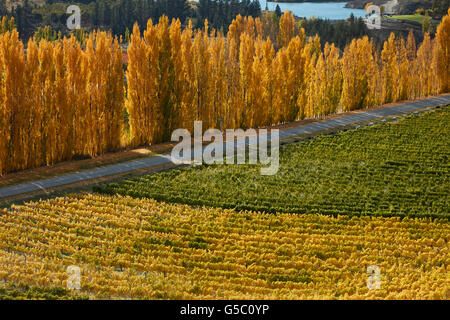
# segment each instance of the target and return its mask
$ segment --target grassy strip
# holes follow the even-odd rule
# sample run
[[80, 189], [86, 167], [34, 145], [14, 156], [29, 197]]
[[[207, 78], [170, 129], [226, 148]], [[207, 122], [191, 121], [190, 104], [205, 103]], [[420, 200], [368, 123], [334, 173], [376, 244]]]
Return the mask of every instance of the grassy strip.
[[411, 21], [421, 23], [423, 23], [425, 16], [419, 14], [416, 14], [412, 15], [397, 15], [385, 17], [385, 18], [401, 20]]
[[[426, 16], [418, 14], [414, 14], [412, 15], [402, 15], [386, 16], [382, 18], [391, 19], [402, 20], [420, 23], [421, 25], [424, 21]], [[438, 20], [431, 19], [431, 23], [435, 25], [437, 25], [441, 22]]]

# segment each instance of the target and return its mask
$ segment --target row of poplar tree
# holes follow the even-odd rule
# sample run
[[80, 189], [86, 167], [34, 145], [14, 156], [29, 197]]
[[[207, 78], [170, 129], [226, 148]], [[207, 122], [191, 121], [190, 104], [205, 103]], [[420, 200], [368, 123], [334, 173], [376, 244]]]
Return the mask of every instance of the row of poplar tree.
[[79, 42], [73, 37], [53, 42], [42, 40], [38, 43], [32, 38], [27, 43], [26, 53], [16, 30], [8, 31], [13, 24], [4, 19], [0, 24], [0, 31], [7, 31], [0, 35], [0, 118], [0, 173], [51, 164], [72, 158], [77, 155], [95, 155], [119, 149], [123, 118], [124, 92], [123, 53], [118, 41], [106, 32], [91, 33], [86, 41], [86, 46], [82, 49]]
[[0, 80], [0, 173], [51, 164], [82, 155], [93, 156], [125, 147], [152, 144], [169, 140], [173, 130], [179, 128], [192, 129], [194, 120], [203, 120], [203, 128], [253, 128], [334, 113], [339, 110], [348, 111], [400, 100], [417, 98], [449, 91], [450, 39], [450, 15], [445, 16], [432, 40], [428, 34], [417, 48], [412, 32], [406, 41], [391, 35], [379, 51], [367, 37], [355, 39], [342, 51], [333, 45], [325, 44], [322, 49], [319, 37], [306, 37], [303, 29], [297, 29], [292, 13], [287, 12], [281, 17], [276, 45], [265, 35], [264, 26], [258, 18], [237, 16], [230, 26], [226, 36], [209, 29], [207, 22], [202, 30], [194, 30], [190, 25], [182, 30], [180, 21], [162, 17], [156, 25], [150, 19], [143, 33], [136, 24], [133, 30], [128, 50], [129, 64], [124, 72], [122, 51], [116, 38], [105, 32], [92, 32], [82, 47], [75, 37], [52, 42], [29, 40], [26, 53], [16, 31], [4, 20], [1, 27], [6, 32], [0, 35], [0, 70], [3, 76]]

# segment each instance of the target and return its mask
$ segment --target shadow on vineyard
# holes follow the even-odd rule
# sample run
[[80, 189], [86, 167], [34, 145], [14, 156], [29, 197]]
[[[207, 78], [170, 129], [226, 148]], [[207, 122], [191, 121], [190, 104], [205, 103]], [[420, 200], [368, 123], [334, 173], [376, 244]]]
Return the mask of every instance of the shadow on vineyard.
[[59, 287], [50, 287], [30, 286], [26, 284], [21, 283], [17, 284], [9, 283], [0, 284], [0, 300], [21, 300], [25, 299], [50, 300], [85, 300], [89, 298], [88, 296], [77, 295], [65, 288]]
[[449, 174], [448, 158], [449, 146], [445, 138], [449, 133], [449, 106], [443, 109], [418, 115], [412, 115], [397, 121], [314, 138], [294, 145], [286, 145], [280, 160], [280, 172], [274, 176], [260, 176], [258, 166], [246, 165], [233, 166], [217, 165], [181, 169], [95, 186], [94, 191], [107, 194], [116, 194], [152, 198], [160, 201], [243, 210], [295, 213], [313, 213], [333, 215], [359, 215], [448, 218]]

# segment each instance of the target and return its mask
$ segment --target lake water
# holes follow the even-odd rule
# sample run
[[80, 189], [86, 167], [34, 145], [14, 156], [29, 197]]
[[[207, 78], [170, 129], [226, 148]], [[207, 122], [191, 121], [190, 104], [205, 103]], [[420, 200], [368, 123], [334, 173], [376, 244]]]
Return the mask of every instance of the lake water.
[[286, 3], [268, 2], [265, 0], [259, 0], [262, 10], [266, 9], [266, 2], [269, 10], [275, 10], [277, 4], [279, 5], [282, 12], [288, 10], [292, 12], [295, 16], [309, 18], [313, 16], [317, 18], [324, 18], [332, 20], [339, 20], [349, 18], [352, 12], [355, 17], [365, 17], [366, 12], [362, 9], [356, 9], [344, 8], [347, 2], [314, 3], [316, 2], [290, 3]]

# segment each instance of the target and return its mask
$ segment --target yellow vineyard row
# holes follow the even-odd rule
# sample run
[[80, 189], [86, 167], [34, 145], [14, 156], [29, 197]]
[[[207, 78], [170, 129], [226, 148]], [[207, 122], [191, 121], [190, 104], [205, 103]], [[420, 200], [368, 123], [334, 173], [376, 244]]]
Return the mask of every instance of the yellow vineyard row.
[[[65, 197], [18, 206], [0, 212], [0, 281], [46, 286], [67, 286], [71, 274], [66, 270], [70, 266], [79, 266], [81, 292], [95, 298], [109, 297], [114, 298], [223, 299], [310, 299], [314, 298], [363, 299], [385, 298], [390, 299], [448, 299], [450, 285], [449, 268], [449, 245], [450, 231], [448, 220], [413, 219], [279, 214], [268, 214], [164, 204], [151, 200], [140, 200], [127, 197], [91, 195], [74, 195]], [[379, 289], [367, 286], [377, 277], [366, 272], [371, 265], [380, 270]]]

